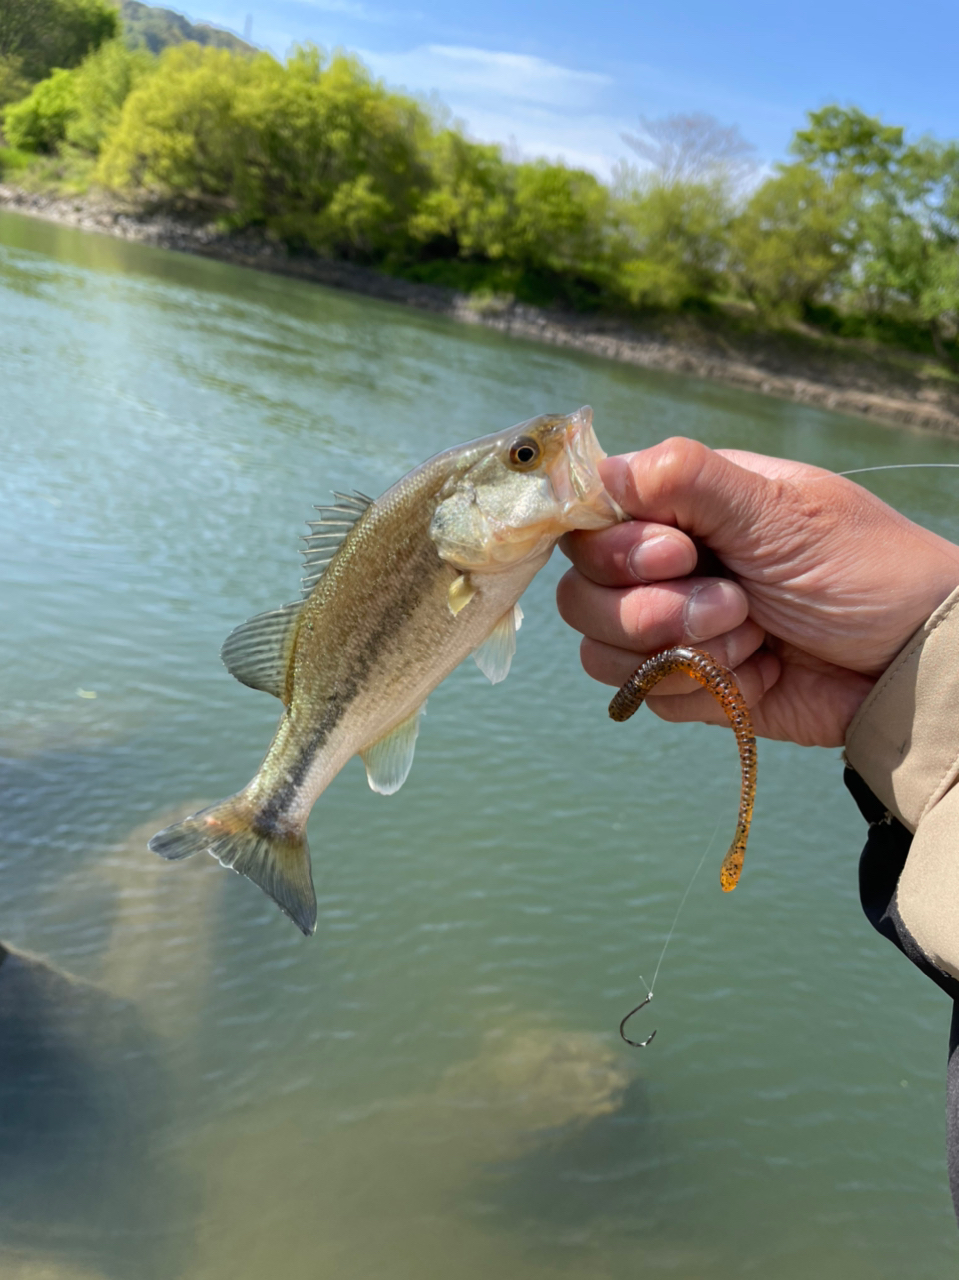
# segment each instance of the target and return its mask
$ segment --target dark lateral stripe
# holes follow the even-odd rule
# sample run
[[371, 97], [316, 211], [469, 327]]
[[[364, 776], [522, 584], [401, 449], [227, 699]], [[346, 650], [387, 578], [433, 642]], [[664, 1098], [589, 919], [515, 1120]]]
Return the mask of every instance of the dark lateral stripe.
[[350, 672], [327, 702], [326, 710], [299, 752], [294, 762], [286, 771], [287, 777], [257, 814], [257, 827], [262, 823], [268, 831], [293, 804], [306, 778], [333, 731], [342, 720], [350, 706], [371, 678], [376, 664], [417, 608], [436, 569], [437, 555], [431, 543], [427, 543], [421, 550], [412, 566], [411, 580], [402, 584], [403, 590], [394, 597], [380, 616], [364, 644], [355, 651]]

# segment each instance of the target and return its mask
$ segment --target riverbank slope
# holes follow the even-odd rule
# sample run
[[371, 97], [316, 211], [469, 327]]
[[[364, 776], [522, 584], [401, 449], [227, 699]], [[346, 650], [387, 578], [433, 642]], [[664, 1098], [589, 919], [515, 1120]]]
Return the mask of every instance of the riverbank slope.
[[925, 357], [877, 344], [832, 337], [799, 325], [777, 330], [760, 330], [747, 316], [732, 311], [712, 316], [660, 315], [629, 321], [616, 317], [572, 314], [530, 307], [503, 299], [480, 299], [437, 286], [416, 283], [344, 262], [294, 255], [256, 233], [228, 234], [210, 226], [94, 196], [51, 196], [0, 184], [0, 208], [84, 229], [287, 275], [442, 314], [460, 322], [484, 325], [517, 337], [578, 350], [635, 365], [714, 380], [764, 394], [874, 419], [892, 425], [959, 436], [959, 377]]

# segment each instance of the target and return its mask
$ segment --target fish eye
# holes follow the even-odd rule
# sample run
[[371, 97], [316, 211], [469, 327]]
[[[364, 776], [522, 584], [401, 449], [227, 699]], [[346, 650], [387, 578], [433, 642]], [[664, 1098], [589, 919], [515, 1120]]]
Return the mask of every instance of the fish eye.
[[509, 462], [512, 467], [522, 470], [528, 469], [535, 465], [540, 459], [542, 452], [540, 445], [532, 438], [523, 436], [516, 439], [511, 446], [509, 452]]

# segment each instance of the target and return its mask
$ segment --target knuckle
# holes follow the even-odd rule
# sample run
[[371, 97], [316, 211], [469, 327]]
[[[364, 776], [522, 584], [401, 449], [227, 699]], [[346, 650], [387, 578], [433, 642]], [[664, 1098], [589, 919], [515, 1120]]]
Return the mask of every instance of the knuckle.
[[[681, 485], [685, 486], [693, 482], [706, 464], [710, 452], [707, 446], [696, 440], [681, 436], [674, 436], [666, 439], [636, 457], [642, 459], [642, 481], [641, 490], [643, 498], [653, 506], [664, 495]], [[637, 477], [637, 490], [641, 489]]]

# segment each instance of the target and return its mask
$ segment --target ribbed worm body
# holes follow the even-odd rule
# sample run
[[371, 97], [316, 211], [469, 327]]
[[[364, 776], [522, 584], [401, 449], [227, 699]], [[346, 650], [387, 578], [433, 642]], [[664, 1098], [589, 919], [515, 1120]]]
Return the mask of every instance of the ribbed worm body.
[[636, 712], [654, 686], [669, 675], [684, 674], [692, 677], [716, 698], [728, 717], [738, 743], [742, 774], [739, 812], [735, 834], [721, 866], [720, 880], [723, 891], [728, 892], [735, 888], [742, 869], [755, 798], [757, 758], [755, 737], [750, 714], [734, 674], [701, 650], [686, 646], [674, 646], [650, 657], [627, 679], [609, 704], [609, 716], [616, 721], [625, 721]]

